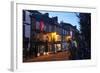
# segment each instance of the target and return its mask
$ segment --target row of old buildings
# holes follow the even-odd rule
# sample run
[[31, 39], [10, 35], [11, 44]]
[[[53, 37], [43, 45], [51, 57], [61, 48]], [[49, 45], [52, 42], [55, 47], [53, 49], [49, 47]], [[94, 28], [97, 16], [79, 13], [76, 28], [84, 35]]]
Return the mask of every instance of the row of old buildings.
[[40, 11], [32, 10], [23, 10], [23, 51], [29, 51], [31, 55], [32, 54], [38, 56], [42, 53], [43, 54], [55, 53], [59, 51], [63, 51], [68, 49], [67, 41], [71, 39], [76, 36], [76, 34], [78, 33], [78, 29], [77, 31], [76, 26], [74, 26], [69, 23], [62, 22], [58, 23], [58, 17], [51, 17], [50, 19], [49, 14], [50, 13], [43, 13], [45, 14], [38, 12]]

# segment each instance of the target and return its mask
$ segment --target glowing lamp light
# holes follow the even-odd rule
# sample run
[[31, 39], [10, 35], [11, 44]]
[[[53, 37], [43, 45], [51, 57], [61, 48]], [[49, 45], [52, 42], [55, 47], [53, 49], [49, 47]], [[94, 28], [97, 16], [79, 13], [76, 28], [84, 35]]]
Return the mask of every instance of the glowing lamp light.
[[51, 35], [52, 33], [52, 39], [54, 39], [54, 41], [57, 41], [58, 34], [57, 36], [56, 32], [52, 32]]
[[38, 53], [37, 56], [40, 56], [40, 53]]
[[71, 36], [67, 36], [66, 38], [67, 42], [70, 38], [71, 40]]
[[43, 54], [44, 55], [46, 55], [45, 51]]
[[49, 52], [47, 52], [47, 55], [49, 55]]

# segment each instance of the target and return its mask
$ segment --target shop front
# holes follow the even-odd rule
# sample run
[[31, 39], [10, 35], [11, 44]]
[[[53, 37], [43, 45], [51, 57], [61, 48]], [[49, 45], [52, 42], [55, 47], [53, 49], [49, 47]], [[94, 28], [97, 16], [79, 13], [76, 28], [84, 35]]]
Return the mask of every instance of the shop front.
[[37, 51], [37, 56], [44, 55], [49, 55], [51, 53], [58, 53], [56, 52], [61, 51], [61, 36], [59, 35], [55, 32], [50, 32], [46, 33], [40, 33], [36, 34], [36, 38], [34, 39], [38, 39], [37, 42], [37, 49], [36, 47]]

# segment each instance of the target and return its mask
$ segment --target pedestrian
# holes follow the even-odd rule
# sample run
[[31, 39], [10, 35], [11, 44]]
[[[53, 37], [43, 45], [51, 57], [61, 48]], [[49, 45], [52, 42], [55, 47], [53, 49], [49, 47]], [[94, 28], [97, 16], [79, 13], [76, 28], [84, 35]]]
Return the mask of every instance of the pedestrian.
[[70, 59], [74, 60], [77, 59], [77, 43], [75, 39], [72, 40], [72, 38], [69, 42], [69, 50], [71, 54], [71, 55]]

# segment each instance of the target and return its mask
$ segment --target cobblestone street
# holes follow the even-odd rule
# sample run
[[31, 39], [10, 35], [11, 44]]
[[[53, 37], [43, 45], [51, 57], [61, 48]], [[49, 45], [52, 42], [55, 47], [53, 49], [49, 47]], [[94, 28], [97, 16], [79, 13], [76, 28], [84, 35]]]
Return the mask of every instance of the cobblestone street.
[[70, 56], [70, 52], [68, 51], [64, 51], [66, 52], [58, 52], [54, 54], [50, 53], [52, 54], [44, 55], [42, 55], [38, 57], [34, 57], [26, 59], [24, 62], [33, 62], [46, 61], [57, 61], [64, 60], [68, 60]]

